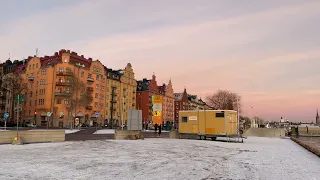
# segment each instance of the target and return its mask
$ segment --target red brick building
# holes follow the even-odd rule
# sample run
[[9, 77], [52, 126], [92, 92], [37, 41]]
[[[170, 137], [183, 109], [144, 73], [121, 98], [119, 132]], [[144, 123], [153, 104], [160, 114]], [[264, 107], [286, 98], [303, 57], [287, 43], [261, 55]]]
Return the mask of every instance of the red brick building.
[[142, 110], [142, 119], [144, 122], [150, 120], [152, 120], [152, 96], [155, 95], [160, 95], [160, 94], [156, 79], [156, 77], [153, 73], [152, 79], [148, 80], [149, 79], [145, 79], [138, 81], [137, 80], [136, 105], [138, 106], [136, 106], [138, 110]]
[[179, 119], [179, 111], [184, 110], [188, 110], [189, 108], [189, 104], [188, 95], [186, 90], [185, 88], [183, 93], [177, 93], [173, 94], [175, 95], [175, 106], [174, 110], [175, 118], [175, 122], [178, 123]]

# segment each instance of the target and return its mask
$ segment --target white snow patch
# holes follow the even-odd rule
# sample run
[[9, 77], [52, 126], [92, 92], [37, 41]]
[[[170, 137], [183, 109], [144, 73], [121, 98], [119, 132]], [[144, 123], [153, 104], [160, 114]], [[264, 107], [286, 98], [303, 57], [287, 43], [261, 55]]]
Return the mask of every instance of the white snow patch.
[[[69, 134], [74, 133], [80, 131], [79, 129], [64, 129], [65, 133], [65, 134]], [[62, 129], [33, 129], [28, 131], [51, 131], [60, 130], [64, 130]]]
[[151, 139], [130, 141], [126, 140], [117, 141], [113, 140], [89, 141], [82, 141], [58, 143], [30, 144], [17, 146], [9, 145], [1, 145], [0, 150], [1, 154], [0, 179], [4, 179], [8, 180], [13, 179], [27, 180], [32, 179], [95, 179], [99, 180], [110, 179], [186, 179], [198, 180], [203, 179], [275, 179], [279, 180], [296, 179], [319, 179], [320, 175], [320, 162], [318, 157], [288, 139], [249, 137], [242, 143], [233, 143], [210, 141], [174, 139]]
[[115, 134], [115, 130], [113, 129], [100, 129], [102, 130], [98, 130], [92, 134]]
[[72, 130], [69, 129], [67, 130], [65, 130], [65, 134], [71, 134], [79, 131], [81, 130], [75, 129], [70, 129]]

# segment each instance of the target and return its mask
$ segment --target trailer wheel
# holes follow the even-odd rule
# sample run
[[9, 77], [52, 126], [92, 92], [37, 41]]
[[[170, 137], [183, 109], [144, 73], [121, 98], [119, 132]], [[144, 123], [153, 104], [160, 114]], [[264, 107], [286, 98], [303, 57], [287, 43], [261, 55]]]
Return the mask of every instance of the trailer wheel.
[[216, 137], [211, 137], [211, 140], [214, 141], [216, 140]]
[[203, 140], [206, 140], [207, 139], [206, 136], [203, 136]]

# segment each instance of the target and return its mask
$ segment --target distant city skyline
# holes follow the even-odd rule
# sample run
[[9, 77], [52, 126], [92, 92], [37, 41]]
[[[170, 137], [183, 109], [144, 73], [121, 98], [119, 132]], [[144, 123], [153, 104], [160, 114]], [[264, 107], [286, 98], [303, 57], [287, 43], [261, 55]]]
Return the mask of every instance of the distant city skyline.
[[99, 60], [109, 68], [123, 68], [127, 63], [131, 63], [136, 75], [137, 80], [144, 78], [152, 79], [153, 71], [157, 77], [158, 84], [167, 83], [171, 77], [175, 93], [183, 92], [183, 87], [187, 88], [188, 93], [197, 95], [203, 99], [209, 94], [213, 93], [220, 89], [224, 89], [238, 93], [242, 97], [243, 111], [244, 115], [259, 116], [267, 120], [278, 120], [282, 117], [286, 117], [289, 121], [315, 122], [317, 110], [320, 106], [318, 102], [320, 98], [319, 72], [320, 64], [320, 24], [320, 1], [314, 0], [282, 0], [256, 1], [252, 0], [238, 1], [225, 0], [221, 1], [204, 0], [195, 2], [191, 0], [157, 1], [138, 0], [134, 1], [126, 0], [113, 1], [103, 0], [88, 1], [84, 0], [54, 0], [50, 1], [32, 0], [27, 1], [9, 0], [3, 0], [0, 9], [0, 49], [0, 59], [2, 63], [8, 59], [10, 54], [11, 59], [22, 59], [35, 54], [38, 47], [38, 56], [50, 55], [61, 49], [69, 49], [88, 57]]

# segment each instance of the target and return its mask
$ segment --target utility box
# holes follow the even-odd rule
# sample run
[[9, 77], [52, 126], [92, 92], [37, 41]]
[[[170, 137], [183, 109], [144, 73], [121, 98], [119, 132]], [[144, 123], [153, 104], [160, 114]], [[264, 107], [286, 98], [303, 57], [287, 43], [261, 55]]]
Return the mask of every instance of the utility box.
[[179, 134], [191, 134], [200, 136], [200, 139], [208, 137], [214, 139], [217, 137], [238, 137], [238, 128], [237, 111], [229, 110], [198, 110], [194, 111], [179, 111]]
[[128, 110], [128, 115], [127, 130], [142, 130], [142, 110]]

